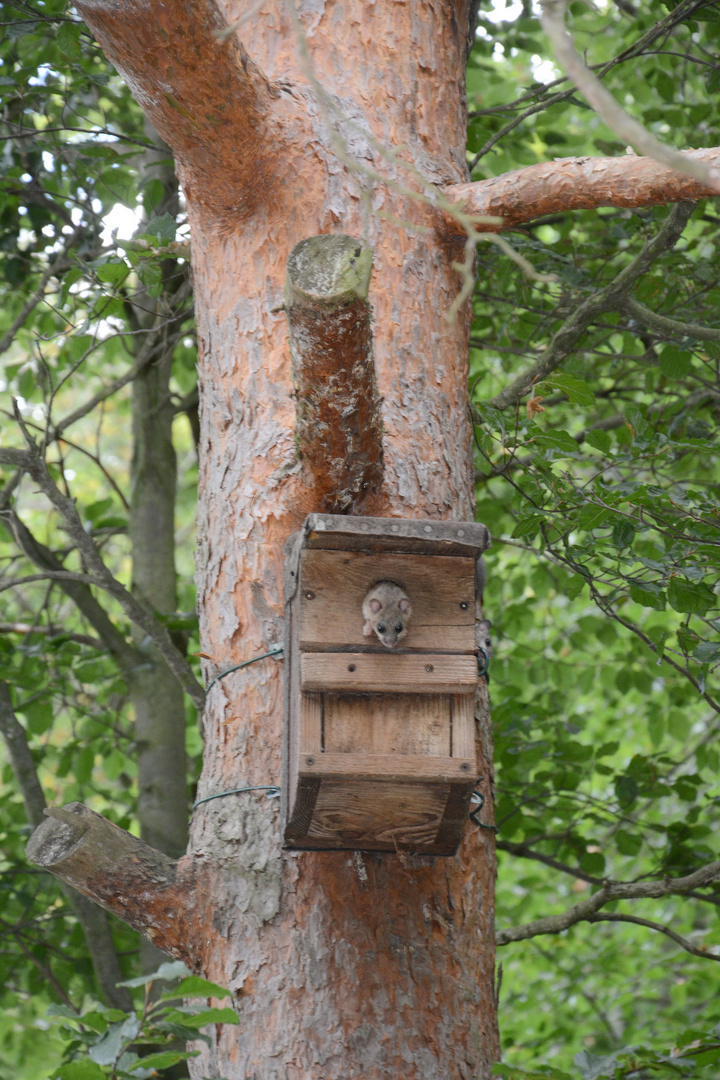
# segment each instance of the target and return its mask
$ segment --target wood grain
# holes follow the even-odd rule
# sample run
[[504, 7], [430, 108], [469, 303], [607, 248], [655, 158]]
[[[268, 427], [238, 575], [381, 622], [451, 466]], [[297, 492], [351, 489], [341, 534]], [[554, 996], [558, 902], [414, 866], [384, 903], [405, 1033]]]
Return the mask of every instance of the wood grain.
[[356, 783], [349, 787], [348, 782], [325, 781], [318, 795], [312, 824], [308, 832], [308, 839], [329, 842], [344, 846], [378, 847], [388, 850], [404, 848], [421, 849], [435, 840], [448, 797], [449, 785], [404, 784], [400, 800], [396, 788], [376, 781]]
[[452, 695], [452, 716], [451, 755], [458, 758], [469, 759], [475, 756], [475, 701], [473, 696], [467, 695]]
[[438, 654], [415, 655], [390, 653], [381, 654], [371, 653], [305, 653], [300, 655], [302, 691], [395, 692], [434, 694], [440, 693], [473, 694], [477, 684], [477, 664], [474, 656], [461, 656]]
[[301, 757], [297, 766], [300, 778], [318, 776], [394, 780], [422, 780], [432, 782], [454, 782], [468, 780], [474, 783], [476, 766], [474, 755], [470, 760], [431, 755], [358, 754], [326, 753]]
[[475, 589], [475, 560], [471, 558], [383, 553], [317, 550], [305, 550], [301, 557], [299, 647], [306, 651], [332, 647], [353, 646], [386, 651], [374, 635], [370, 638], [363, 635], [362, 602], [370, 587], [381, 579], [395, 581], [405, 589], [414, 607], [407, 636], [402, 643], [402, 648], [467, 653], [474, 651]]
[[326, 753], [346, 753], [452, 756], [450, 729], [450, 695], [424, 695], [402, 694], [372, 695], [328, 694], [324, 694], [324, 748]]

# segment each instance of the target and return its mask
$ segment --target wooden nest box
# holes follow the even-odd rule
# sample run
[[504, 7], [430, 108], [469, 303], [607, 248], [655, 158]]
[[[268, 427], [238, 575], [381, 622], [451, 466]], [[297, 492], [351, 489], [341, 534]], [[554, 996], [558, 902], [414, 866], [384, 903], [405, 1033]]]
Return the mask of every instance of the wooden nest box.
[[[285, 843], [290, 848], [404, 851], [437, 855], [455, 854], [468, 816], [469, 799], [477, 780], [474, 710], [478, 673], [475, 626], [479, 616], [476, 561], [491, 541], [486, 527], [475, 523], [356, 517], [312, 514], [288, 543], [285, 578], [286, 624]], [[413, 602], [407, 636], [391, 649], [383, 645], [375, 634], [364, 636], [363, 599], [378, 581], [396, 582]]]

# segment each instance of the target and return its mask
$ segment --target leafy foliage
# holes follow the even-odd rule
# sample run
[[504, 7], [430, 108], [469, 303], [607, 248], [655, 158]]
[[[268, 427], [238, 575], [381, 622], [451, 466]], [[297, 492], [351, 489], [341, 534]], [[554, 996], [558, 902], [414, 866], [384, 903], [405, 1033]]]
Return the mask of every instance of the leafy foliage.
[[[630, 881], [682, 876], [718, 857], [717, 733], [720, 715], [716, 676], [720, 652], [717, 413], [720, 336], [718, 332], [717, 208], [710, 200], [699, 204], [681, 238], [638, 281], [632, 296], [651, 313], [642, 320], [619, 304], [603, 311], [553, 373], [510, 408], [495, 408], [494, 397], [540, 357], [580, 305], [614, 280], [667, 220], [669, 211], [607, 210], [561, 215], [508, 235], [515, 248], [553, 283], [524, 279], [492, 246], [481, 250], [471, 358], [478, 478], [478, 515], [493, 531], [487, 603], [495, 642], [491, 685], [496, 742], [500, 863], [497, 904], [499, 929], [567, 910], [608, 880]], [[715, 1075], [717, 964], [682, 952], [677, 943], [651, 930], [617, 923], [577, 924], [561, 937], [537, 937], [504, 947], [500, 1020], [507, 1076]], [[720, 143], [710, 80], [720, 27], [716, 4], [650, 4], [571, 8], [570, 29], [591, 64], [607, 71], [604, 82], [656, 134], [680, 147]], [[491, 21], [491, 4], [482, 4], [481, 31], [470, 63], [484, 78], [471, 84], [470, 150], [481, 155], [474, 176], [485, 176], [554, 156], [623, 153], [609, 133], [560, 80], [545, 86], [531, 80], [533, 67], [549, 78], [538, 21], [530, 10], [510, 24]], [[612, 917], [641, 916], [657, 929], [670, 928], [698, 948], [717, 955], [718, 887], [684, 898], [612, 904]], [[656, 312], [682, 324], [672, 332], [650, 318]], [[683, 1047], [696, 1043], [705, 1049], [685, 1059]]]
[[[143, 1080], [197, 1055], [197, 1051], [178, 1050], [177, 1042], [211, 1041], [200, 1029], [212, 1024], [238, 1024], [237, 1014], [232, 1008], [202, 1005], [197, 998], [227, 999], [228, 993], [224, 988], [191, 974], [179, 963], [164, 963], [153, 975], [127, 980], [123, 986], [145, 988], [141, 1008], [128, 1011], [92, 1006], [80, 1015], [64, 1006], [50, 1007], [48, 1016], [61, 1018], [60, 1032], [67, 1040], [64, 1063], [57, 1072], [57, 1080]], [[171, 981], [174, 986], [157, 997], [152, 994], [158, 981]], [[182, 998], [194, 999], [181, 1005]], [[138, 1052], [149, 1046], [151, 1052]]]

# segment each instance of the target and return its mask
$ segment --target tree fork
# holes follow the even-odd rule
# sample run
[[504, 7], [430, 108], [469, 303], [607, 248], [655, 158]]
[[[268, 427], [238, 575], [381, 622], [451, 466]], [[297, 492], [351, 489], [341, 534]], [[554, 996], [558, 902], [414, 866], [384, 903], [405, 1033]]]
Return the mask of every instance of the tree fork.
[[289, 324], [296, 402], [296, 438], [299, 455], [321, 507], [330, 512], [345, 512], [369, 490], [379, 489], [383, 472], [381, 402], [377, 387], [372, 346], [371, 309], [367, 299], [373, 251], [349, 236], [330, 234], [308, 238], [297, 244], [289, 256], [285, 289], [285, 308]]

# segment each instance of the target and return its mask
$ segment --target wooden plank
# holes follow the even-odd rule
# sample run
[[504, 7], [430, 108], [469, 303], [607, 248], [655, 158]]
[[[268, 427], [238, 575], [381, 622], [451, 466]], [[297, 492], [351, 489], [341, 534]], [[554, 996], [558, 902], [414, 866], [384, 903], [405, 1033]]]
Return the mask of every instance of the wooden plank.
[[446, 805], [443, 812], [442, 820], [435, 839], [436, 844], [444, 851], [450, 854], [454, 854], [459, 844], [469, 817], [469, 805], [473, 787], [469, 785], [458, 785], [451, 785]]
[[382, 654], [372, 653], [304, 653], [300, 655], [302, 689], [306, 692], [336, 691], [359, 692], [401, 692], [431, 694], [443, 693], [473, 694], [477, 684], [477, 664], [474, 656], [461, 656], [437, 654], [399, 654], [386, 651]]
[[299, 778], [319, 776], [393, 780], [423, 780], [427, 782], [456, 782], [462, 780], [475, 781], [476, 759], [464, 759], [430, 755], [355, 754], [330, 753], [302, 755], [298, 762]]
[[300, 757], [304, 754], [317, 754], [322, 752], [322, 721], [323, 703], [321, 694], [311, 693], [302, 693], [300, 697], [299, 718], [299, 732], [298, 753]]
[[452, 695], [452, 719], [451, 756], [466, 759], [470, 759], [476, 757], [475, 740], [475, 726], [474, 715], [475, 701], [474, 696], [466, 695]]
[[312, 824], [317, 798], [322, 782], [319, 778], [305, 779], [298, 784], [295, 798], [292, 805], [284, 835], [286, 842], [301, 841], [305, 838]]
[[379, 580], [395, 581], [404, 588], [413, 605], [407, 637], [402, 640], [401, 649], [419, 649], [470, 654], [475, 648], [475, 607], [476, 591], [474, 559], [388, 553], [372, 554], [344, 551], [307, 550], [302, 553], [299, 590], [300, 616], [299, 640], [301, 650], [354, 647], [387, 651], [375, 636], [363, 636], [362, 602], [369, 589]]
[[420, 519], [383, 518], [312, 514], [307, 517], [303, 527], [305, 547], [350, 550], [390, 550], [442, 555], [466, 555], [475, 558], [490, 545], [490, 536], [486, 526], [476, 522], [462, 522]]
[[449, 787], [445, 785], [404, 784], [394, 785], [367, 781], [350, 785], [346, 782], [326, 781], [322, 785], [316, 801], [312, 822], [307, 834], [307, 840], [368, 850], [420, 850], [436, 841], [436, 837], [448, 799]]
[[405, 755], [419, 754], [446, 757], [452, 756], [450, 742], [450, 695], [383, 694], [376, 695], [324, 694], [324, 749], [326, 753], [394, 754]]

